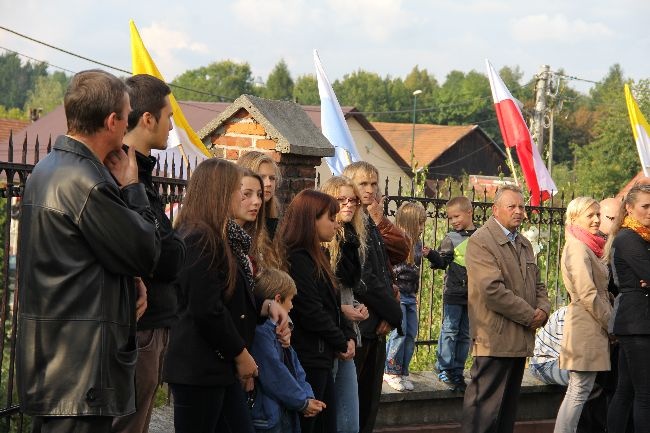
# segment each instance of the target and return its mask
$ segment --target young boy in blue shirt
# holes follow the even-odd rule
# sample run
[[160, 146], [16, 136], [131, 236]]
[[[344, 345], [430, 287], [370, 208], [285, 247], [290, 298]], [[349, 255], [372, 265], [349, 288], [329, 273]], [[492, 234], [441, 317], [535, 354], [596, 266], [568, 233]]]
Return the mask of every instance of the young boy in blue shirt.
[[[254, 340], [250, 351], [258, 366], [259, 375], [255, 381], [254, 399], [251, 399], [253, 423], [258, 433], [300, 433], [299, 416], [312, 417], [320, 413], [325, 407], [324, 403], [315, 399], [311, 386], [306, 382], [305, 373], [294, 350], [290, 347], [282, 347], [276, 336], [276, 325], [270, 318], [261, 325], [257, 326]], [[293, 308], [292, 300], [297, 291], [294, 281], [287, 273], [276, 269], [265, 269], [257, 276], [255, 286], [255, 296], [275, 301], [288, 312]]]
[[468, 294], [467, 275], [465, 264], [465, 252], [468, 238], [476, 231], [473, 221], [473, 209], [470, 200], [463, 196], [453, 198], [447, 202], [446, 207], [448, 220], [453, 230], [448, 233], [443, 240], [438, 250], [423, 248], [423, 253], [431, 263], [431, 268], [446, 269], [443, 296], [443, 322], [437, 348], [437, 358], [436, 367], [439, 379], [450, 389], [464, 392], [466, 387], [463, 375], [464, 367], [471, 344], [467, 303]]

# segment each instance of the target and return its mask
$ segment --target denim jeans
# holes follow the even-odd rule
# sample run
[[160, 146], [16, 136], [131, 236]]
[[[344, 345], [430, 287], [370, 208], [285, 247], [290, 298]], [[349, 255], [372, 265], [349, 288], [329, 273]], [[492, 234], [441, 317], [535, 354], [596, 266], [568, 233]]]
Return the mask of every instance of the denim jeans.
[[256, 429], [256, 433], [290, 433], [295, 430], [292, 421], [291, 416], [285, 411], [280, 415], [280, 420], [274, 428], [268, 429]]
[[387, 345], [387, 356], [385, 366], [385, 373], [391, 374], [409, 376], [409, 365], [413, 355], [415, 346], [415, 341], [418, 331], [417, 305], [413, 296], [406, 296], [401, 303], [402, 315], [402, 329], [405, 336], [398, 336], [396, 329], [390, 333]]
[[555, 424], [554, 433], [575, 433], [584, 405], [588, 399], [595, 382], [597, 372], [593, 371], [584, 372], [580, 371], [569, 371], [569, 384], [563, 401], [559, 409]]
[[356, 370], [354, 360], [350, 360], [344, 361], [337, 358], [334, 362], [333, 372], [336, 397], [337, 433], [359, 433], [359, 405], [358, 388]]
[[546, 384], [555, 385], [567, 386], [569, 382], [569, 370], [559, 369], [559, 360], [545, 362], [540, 364], [529, 364], [529, 368], [532, 375]]
[[437, 359], [436, 366], [440, 372], [444, 371], [449, 372], [453, 375], [463, 375], [464, 367], [469, 351], [471, 343], [469, 332], [469, 321], [467, 305], [443, 304], [443, 320], [441, 332], [437, 348]]

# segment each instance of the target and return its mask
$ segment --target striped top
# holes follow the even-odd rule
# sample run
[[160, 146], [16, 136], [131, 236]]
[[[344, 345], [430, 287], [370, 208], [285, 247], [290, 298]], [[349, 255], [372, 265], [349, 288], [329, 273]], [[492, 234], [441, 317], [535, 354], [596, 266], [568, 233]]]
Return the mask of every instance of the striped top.
[[549, 318], [546, 324], [536, 332], [534, 354], [530, 360], [530, 364], [540, 364], [552, 361], [558, 360], [563, 335], [564, 319], [568, 307], [564, 306], [554, 312]]

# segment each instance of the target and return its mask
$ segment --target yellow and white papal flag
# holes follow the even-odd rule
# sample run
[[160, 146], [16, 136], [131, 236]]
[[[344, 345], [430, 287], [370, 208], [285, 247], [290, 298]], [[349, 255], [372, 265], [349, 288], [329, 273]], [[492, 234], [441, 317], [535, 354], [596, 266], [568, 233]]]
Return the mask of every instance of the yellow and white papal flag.
[[[152, 155], [160, 158], [161, 166], [167, 156], [169, 170], [173, 159], [175, 165], [175, 177], [179, 177], [181, 165], [184, 165], [183, 177], [187, 178], [187, 166], [190, 165], [191, 169], [195, 169], [195, 164], [212, 156], [187, 121], [174, 96], [170, 93], [169, 97], [173, 113], [172, 120], [173, 128], [169, 134], [166, 151], [152, 151]], [[144, 45], [133, 20], [130, 20], [130, 28], [132, 63], [132, 74], [148, 74], [165, 81]]]
[[640, 110], [637, 103], [632, 95], [628, 84], [625, 84], [625, 96], [631, 124], [636, 144], [644, 174], [648, 178], [650, 175], [650, 126]]

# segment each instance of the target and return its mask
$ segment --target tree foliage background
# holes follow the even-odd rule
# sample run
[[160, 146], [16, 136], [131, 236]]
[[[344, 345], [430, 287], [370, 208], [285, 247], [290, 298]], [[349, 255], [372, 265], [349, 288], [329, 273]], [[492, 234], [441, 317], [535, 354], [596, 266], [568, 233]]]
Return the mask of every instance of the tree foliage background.
[[[587, 94], [575, 91], [561, 69], [557, 73], [552, 101], [554, 111], [553, 164], [552, 176], [561, 190], [575, 194], [614, 195], [641, 169], [628, 118], [622, 86], [629, 82], [642, 111], [650, 119], [650, 78], [635, 82], [626, 77], [621, 65], [612, 65], [607, 75], [597, 82]], [[503, 144], [494, 109], [488, 80], [484, 72], [452, 70], [444, 78], [436, 77], [417, 64], [405, 77], [394, 77], [358, 69], [333, 82], [333, 88], [342, 106], [353, 106], [372, 121], [409, 123], [413, 121], [414, 91], [419, 89], [415, 114], [417, 123], [448, 125], [477, 124], [499, 145]], [[175, 96], [181, 100], [228, 102], [245, 93], [276, 100], [291, 100], [304, 105], [320, 104], [316, 77], [312, 73], [293, 78], [286, 62], [281, 59], [265, 79], [254, 76], [249, 63], [224, 60], [184, 72], [171, 82]], [[14, 53], [0, 54], [0, 118], [29, 118], [29, 109], [38, 108], [45, 114], [61, 104], [70, 77], [61, 72], [48, 73], [46, 64], [24, 62]], [[529, 120], [534, 110], [535, 77], [526, 78], [520, 68], [515, 65], [502, 67], [499, 73], [513, 95], [523, 103], [524, 116]]]

